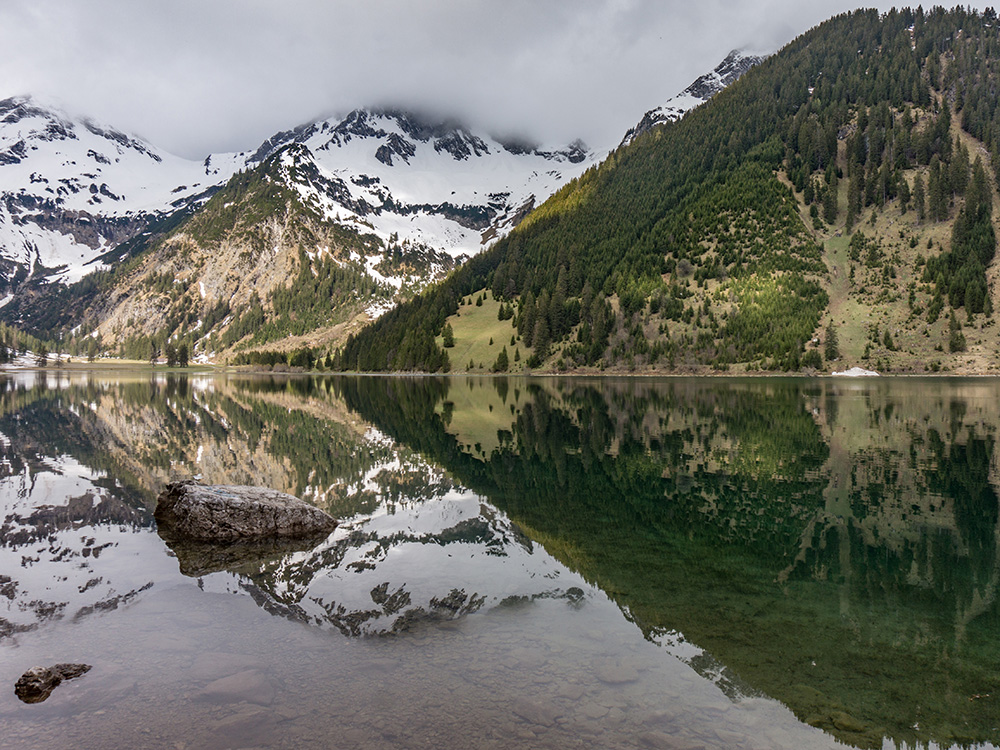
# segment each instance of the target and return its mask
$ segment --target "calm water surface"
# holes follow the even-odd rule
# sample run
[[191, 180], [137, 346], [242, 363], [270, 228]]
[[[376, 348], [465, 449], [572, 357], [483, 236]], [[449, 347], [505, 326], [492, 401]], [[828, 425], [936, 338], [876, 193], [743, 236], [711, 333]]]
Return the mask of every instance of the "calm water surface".
[[[1000, 384], [984, 380], [668, 380], [145, 377], [23, 374], [0, 376], [0, 681], [0, 722], [3, 748], [597, 747], [662, 748], [994, 747], [1000, 740], [1000, 516], [997, 433], [1000, 423]], [[157, 535], [151, 512], [165, 482], [193, 476], [209, 483], [266, 485], [303, 497], [343, 520], [336, 532], [311, 549], [171, 548]], [[12, 683], [26, 668], [60, 662], [92, 663], [90, 673], [60, 686], [44, 704], [21, 704]]]

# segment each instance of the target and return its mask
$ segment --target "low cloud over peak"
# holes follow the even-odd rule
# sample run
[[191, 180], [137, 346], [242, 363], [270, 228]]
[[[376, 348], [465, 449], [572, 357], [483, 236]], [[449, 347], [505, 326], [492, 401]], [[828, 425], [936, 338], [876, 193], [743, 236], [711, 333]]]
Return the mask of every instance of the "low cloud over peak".
[[406, 3], [389, 0], [288, 0], [280, 4], [261, 0], [176, 0], [172, 3], [56, 0], [13, 0], [0, 6], [0, 98], [25, 93], [58, 100], [70, 112], [89, 115], [140, 135], [170, 151], [195, 159], [212, 152], [251, 149], [272, 133], [306, 121], [363, 106], [389, 104], [447, 113], [491, 132], [518, 134], [552, 146], [579, 138], [596, 147], [614, 145], [642, 113], [658, 105], [720, 62], [733, 47], [768, 53], [833, 14], [851, 9], [851, 4], [826, 0], [805, 4], [787, 0], [707, 0], [695, 4], [673, 0], [575, 0], [571, 2], [440, 0]]

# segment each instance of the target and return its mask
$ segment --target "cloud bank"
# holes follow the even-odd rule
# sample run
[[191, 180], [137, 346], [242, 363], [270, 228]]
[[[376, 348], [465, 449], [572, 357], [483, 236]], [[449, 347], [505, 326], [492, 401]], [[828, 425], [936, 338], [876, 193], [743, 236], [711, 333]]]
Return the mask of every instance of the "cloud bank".
[[[252, 148], [274, 132], [320, 117], [346, 113], [357, 106], [400, 105], [456, 116], [495, 133], [524, 136], [553, 146], [579, 137], [596, 147], [615, 145], [630, 125], [714, 66], [734, 47], [769, 53], [830, 16], [856, 7], [837, 1], [750, 0], [574, 0], [542, 2], [535, 0], [282, 0], [87, 0], [8, 0], [0, 6], [0, 97], [29, 93], [142, 136], [161, 147], [187, 157]], [[892, 3], [875, 3], [885, 11]]]

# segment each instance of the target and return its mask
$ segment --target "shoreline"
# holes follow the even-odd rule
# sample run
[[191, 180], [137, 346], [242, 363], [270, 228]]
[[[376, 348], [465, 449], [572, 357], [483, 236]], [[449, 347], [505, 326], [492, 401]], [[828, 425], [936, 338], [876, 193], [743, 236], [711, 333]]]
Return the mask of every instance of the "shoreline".
[[25, 372], [60, 373], [102, 373], [120, 372], [168, 375], [175, 374], [186, 375], [209, 374], [221, 375], [322, 376], [395, 377], [422, 378], [436, 377], [521, 378], [676, 379], [694, 378], [706, 379], [824, 379], [851, 381], [866, 381], [886, 378], [929, 379], [1000, 379], [1000, 373], [927, 372], [901, 372], [879, 373], [875, 376], [846, 375], [823, 372], [723, 372], [707, 370], [703, 372], [653, 371], [636, 372], [600, 370], [569, 370], [563, 371], [541, 370], [502, 373], [461, 371], [457, 372], [435, 373], [420, 371], [365, 372], [292, 369], [274, 370], [243, 365], [239, 366], [202, 364], [182, 368], [148, 364], [132, 360], [105, 360], [98, 362], [68, 363], [42, 366], [0, 365], [0, 375]]

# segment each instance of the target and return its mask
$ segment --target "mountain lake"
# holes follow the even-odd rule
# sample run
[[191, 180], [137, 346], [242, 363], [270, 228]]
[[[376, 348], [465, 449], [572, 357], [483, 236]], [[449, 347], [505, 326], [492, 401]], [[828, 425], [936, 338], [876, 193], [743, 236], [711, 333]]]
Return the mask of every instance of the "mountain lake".
[[[0, 376], [0, 683], [0, 744], [5, 748], [653, 748], [986, 748], [1000, 744], [1000, 382], [986, 379], [422, 378], [24, 371]], [[341, 520], [335, 532], [311, 548], [171, 547], [157, 533], [152, 510], [166, 482], [193, 477], [207, 484], [262, 485], [300, 496]], [[66, 662], [91, 664], [90, 672], [59, 685], [43, 703], [21, 703], [13, 684], [28, 668]]]

